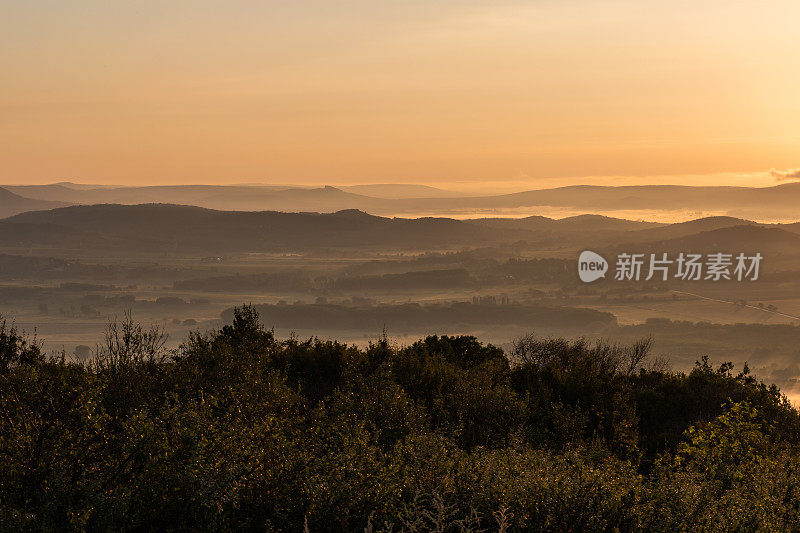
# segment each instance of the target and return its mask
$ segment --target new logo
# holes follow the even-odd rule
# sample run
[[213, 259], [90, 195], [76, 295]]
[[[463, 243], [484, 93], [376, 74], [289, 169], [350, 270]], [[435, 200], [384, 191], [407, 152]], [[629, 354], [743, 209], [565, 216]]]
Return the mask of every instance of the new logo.
[[578, 264], [578, 271], [581, 281], [588, 283], [604, 277], [609, 267], [608, 263], [603, 257], [596, 253], [588, 250], [582, 252], [579, 257]]

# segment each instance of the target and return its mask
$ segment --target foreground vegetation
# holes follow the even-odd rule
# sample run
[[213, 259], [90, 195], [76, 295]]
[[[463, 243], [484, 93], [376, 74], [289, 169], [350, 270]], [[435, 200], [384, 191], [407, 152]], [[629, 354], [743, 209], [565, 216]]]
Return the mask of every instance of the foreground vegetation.
[[261, 326], [254, 308], [237, 308], [230, 324], [215, 332], [194, 334], [176, 351], [164, 351], [164, 337], [127, 319], [109, 327], [104, 344], [87, 365], [44, 355], [40, 346], [4, 322], [0, 332], [0, 526], [5, 530], [175, 530], [386, 531], [789, 530], [800, 524], [800, 417], [778, 390], [725, 363], [716, 368], [703, 358], [689, 374], [672, 372], [661, 362], [648, 358], [648, 340], [628, 346], [526, 337], [517, 342], [511, 355], [471, 337], [429, 337], [406, 347], [394, 347], [386, 338], [363, 350], [331, 341], [290, 339], [281, 341]]

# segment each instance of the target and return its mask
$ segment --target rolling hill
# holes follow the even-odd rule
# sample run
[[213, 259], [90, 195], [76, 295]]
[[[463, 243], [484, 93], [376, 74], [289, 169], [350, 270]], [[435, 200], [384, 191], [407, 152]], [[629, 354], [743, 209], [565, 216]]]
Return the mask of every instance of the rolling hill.
[[470, 222], [481, 225], [495, 228], [570, 233], [578, 233], [640, 230], [664, 226], [664, 224], [650, 222], [636, 221], [591, 214], [581, 215], [557, 219], [541, 216], [533, 216], [515, 219], [507, 218], [488, 218], [466, 219]]
[[30, 186], [8, 186], [9, 191], [29, 198], [83, 204], [114, 203], [122, 204], [167, 203], [196, 206], [222, 210], [260, 211], [267, 210], [333, 212], [348, 209], [356, 209], [378, 215], [393, 215], [431, 213], [446, 216], [450, 213], [463, 213], [510, 209], [528, 209], [535, 212], [535, 207], [553, 207], [593, 213], [626, 210], [672, 210], [694, 212], [722, 212], [746, 218], [798, 218], [796, 205], [800, 205], [800, 183], [787, 183], [772, 187], [686, 186], [658, 185], [626, 186], [571, 186], [486, 196], [470, 196], [425, 186], [398, 184], [386, 184], [315, 188], [284, 186], [246, 185], [186, 185], [130, 187], [84, 186], [67, 183]]
[[0, 245], [52, 245], [55, 241], [65, 247], [125, 249], [138, 252], [157, 251], [191, 251], [208, 253], [273, 251], [277, 252], [344, 247], [376, 247], [404, 249], [428, 249], [438, 247], [471, 246], [518, 239], [528, 234], [521, 231], [500, 231], [446, 218], [392, 219], [374, 216], [355, 210], [349, 210], [326, 214], [307, 213], [219, 211], [196, 207], [164, 204], [131, 205], [105, 204], [88, 206], [75, 206], [45, 211], [28, 212], [0, 221]]
[[800, 235], [789, 230], [794, 226], [766, 225], [730, 217], [710, 217], [682, 223], [664, 225], [591, 215], [556, 220], [547, 218], [457, 220], [446, 218], [389, 218], [371, 215], [359, 210], [344, 210], [331, 213], [308, 213], [265, 211], [221, 211], [191, 206], [167, 204], [100, 204], [25, 212], [0, 221], [0, 247], [55, 247], [85, 250], [123, 250], [135, 253], [162, 252], [213, 254], [240, 252], [280, 252], [332, 250], [338, 248], [363, 248], [389, 250], [428, 250], [482, 247], [524, 242], [527, 250], [561, 250], [567, 253], [582, 249], [634, 249], [638, 251], [762, 251], [785, 256], [800, 252]]
[[34, 199], [21, 196], [3, 188], [0, 188], [0, 219], [28, 211], [48, 209], [69, 205], [69, 203], [61, 201], [50, 201]]
[[41, 186], [18, 186], [9, 188], [30, 197], [50, 200], [57, 199], [77, 204], [121, 204], [132, 205], [150, 203], [158, 203], [195, 206], [221, 210], [258, 211], [267, 210], [333, 212], [344, 209], [368, 207], [372, 200], [368, 197], [350, 193], [332, 187], [314, 188], [251, 186], [182, 185], [168, 186], [120, 187], [105, 187], [77, 189], [68, 184], [53, 184]]
[[466, 194], [455, 191], [442, 189], [425, 185], [407, 184], [389, 184], [372, 184], [360, 185], [340, 186], [336, 187], [346, 192], [377, 198], [386, 199], [413, 198], [442, 198], [466, 196]]
[[700, 233], [738, 226], [753, 226], [760, 225], [751, 221], [734, 217], [722, 216], [717, 216], [713, 217], [706, 217], [679, 223], [664, 225], [647, 229], [642, 229], [629, 237], [635, 241], [655, 241], [677, 239], [683, 237]]
[[661, 242], [652, 246], [658, 246], [666, 252], [671, 250], [689, 252], [695, 251], [710, 252], [746, 252], [750, 253], [759, 252], [773, 256], [800, 255], [800, 235], [785, 230], [778, 227], [769, 227], [753, 225], [736, 225], [697, 233]]

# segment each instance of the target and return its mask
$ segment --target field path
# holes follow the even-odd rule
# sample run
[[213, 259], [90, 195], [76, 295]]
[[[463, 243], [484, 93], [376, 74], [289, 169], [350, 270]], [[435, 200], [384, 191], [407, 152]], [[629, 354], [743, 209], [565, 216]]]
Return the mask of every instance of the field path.
[[[674, 293], [687, 295], [706, 300], [729, 304], [735, 304], [735, 301], [709, 297], [684, 291], [672, 290]], [[744, 304], [744, 307], [746, 307], [773, 314], [800, 321], [800, 317], [764, 308], [749, 304]]]

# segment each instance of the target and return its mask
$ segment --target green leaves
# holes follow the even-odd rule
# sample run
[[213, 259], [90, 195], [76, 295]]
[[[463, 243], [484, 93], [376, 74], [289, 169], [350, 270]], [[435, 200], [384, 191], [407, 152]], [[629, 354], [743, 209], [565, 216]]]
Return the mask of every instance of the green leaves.
[[770, 437], [770, 426], [764, 420], [760, 412], [747, 401], [729, 404], [721, 415], [709, 422], [696, 426], [689, 427], [684, 433], [685, 441], [679, 445], [674, 461], [678, 467], [698, 472], [708, 478], [721, 481], [725, 487], [745, 479], [754, 480], [777, 449]]
[[648, 341], [629, 347], [527, 337], [512, 366], [503, 351], [469, 337], [432, 336], [402, 348], [382, 339], [365, 350], [319, 339], [277, 341], [261, 324], [252, 308], [242, 308], [220, 331], [192, 335], [176, 353], [165, 352], [158, 331], [141, 327], [129, 317], [110, 328], [104, 349], [92, 364], [80, 365], [42, 356], [37, 344], [10, 327], [0, 326], [0, 351], [3, 362], [0, 384], [0, 529], [107, 531], [125, 529], [315, 531], [477, 531], [481, 530], [568, 531], [727, 529], [787, 529], [800, 519], [800, 461], [797, 456], [798, 415], [777, 392], [725, 364], [717, 371], [706, 361], [688, 375], [645, 366]]

